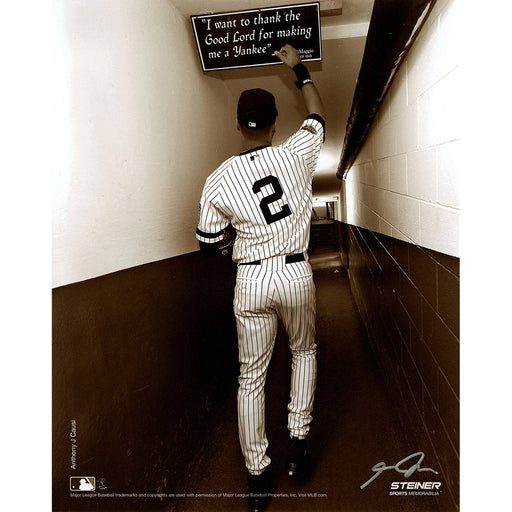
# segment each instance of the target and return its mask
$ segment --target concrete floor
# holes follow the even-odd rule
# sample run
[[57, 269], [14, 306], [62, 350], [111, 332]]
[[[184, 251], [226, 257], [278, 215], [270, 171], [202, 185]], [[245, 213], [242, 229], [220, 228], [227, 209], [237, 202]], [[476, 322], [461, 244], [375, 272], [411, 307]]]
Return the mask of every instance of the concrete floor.
[[[311, 257], [317, 291], [318, 383], [309, 442], [313, 466], [310, 480], [300, 485], [289, 478], [283, 468], [288, 433], [286, 428], [290, 370], [290, 358], [286, 335], [280, 327], [266, 385], [267, 429], [270, 445], [269, 451], [274, 467], [274, 496], [267, 510], [271, 512], [289, 511], [386, 512], [438, 511], [432, 496], [389, 496], [390, 482], [404, 480], [403, 475], [391, 470], [386, 471], [364, 489], [359, 487], [374, 475], [371, 467], [382, 461], [391, 467], [405, 457], [420, 450], [410, 445], [398, 421], [392, 397], [387, 393], [366, 339], [366, 334], [350, 291], [347, 273], [341, 265], [339, 253], [331, 251], [319, 251]], [[195, 497], [178, 498], [165, 509], [176, 512], [223, 512], [248, 510], [245, 497], [236, 495], [246, 493], [247, 475], [238, 444], [235, 392], [227, 409], [220, 415], [213, 437], [208, 440], [208, 447], [194, 466], [184, 493]], [[429, 473], [418, 473], [412, 480], [433, 480]]]

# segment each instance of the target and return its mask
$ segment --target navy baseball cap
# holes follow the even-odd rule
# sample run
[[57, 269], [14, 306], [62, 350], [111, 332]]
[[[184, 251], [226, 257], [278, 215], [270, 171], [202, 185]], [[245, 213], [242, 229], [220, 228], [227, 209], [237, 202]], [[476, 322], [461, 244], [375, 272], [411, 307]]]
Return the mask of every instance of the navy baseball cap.
[[269, 92], [265, 90], [257, 88], [243, 91], [239, 98], [237, 110], [237, 118], [239, 123], [249, 128], [264, 128], [273, 124], [278, 114], [274, 96]]

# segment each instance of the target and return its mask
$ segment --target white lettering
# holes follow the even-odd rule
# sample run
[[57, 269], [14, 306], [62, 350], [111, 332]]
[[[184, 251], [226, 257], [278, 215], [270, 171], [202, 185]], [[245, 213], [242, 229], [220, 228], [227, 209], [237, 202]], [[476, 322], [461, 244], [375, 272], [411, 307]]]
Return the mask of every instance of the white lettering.
[[428, 490], [441, 489], [441, 482], [434, 482], [430, 481], [426, 482], [409, 482], [403, 481], [405, 482], [392, 482], [390, 486], [390, 490], [404, 489], [408, 489], [415, 490], [415, 489]]
[[233, 47], [234, 57], [249, 55], [264, 54], [271, 45], [263, 46], [257, 46], [253, 43], [251, 47], [247, 48], [243, 48], [240, 44]]
[[210, 34], [207, 35], [205, 39], [205, 43], [208, 45], [216, 44], [229, 43], [229, 32], [224, 36], [214, 37]]
[[70, 458], [71, 462], [71, 466], [70, 464], [71, 469], [76, 469], [77, 453], [77, 447], [76, 445], [72, 445], [71, 448], [71, 456]]
[[263, 16], [260, 12], [254, 19], [254, 23], [255, 25], [262, 24], [275, 23], [279, 23], [281, 20], [281, 14], [277, 11], [274, 15], [270, 16]]
[[233, 37], [233, 42], [235, 42], [254, 41], [256, 37], [256, 31], [255, 29], [251, 32], [253, 33], [245, 34], [240, 34], [239, 31], [236, 31]]
[[281, 38], [295, 36], [303, 36], [307, 39], [311, 38], [312, 31], [312, 27], [306, 27], [308, 28], [292, 25], [292, 27], [286, 30], [277, 30], [277, 37]]
[[260, 41], [263, 39], [267, 39], [273, 36], [273, 31], [268, 31], [268, 32], [263, 28], [261, 28], [259, 33], [259, 37], [258, 40]]
[[235, 19], [233, 20], [228, 20], [215, 22], [215, 28], [218, 29], [223, 28], [221, 29], [227, 28], [231, 28], [235, 27], [236, 29], [236, 24], [237, 20]]

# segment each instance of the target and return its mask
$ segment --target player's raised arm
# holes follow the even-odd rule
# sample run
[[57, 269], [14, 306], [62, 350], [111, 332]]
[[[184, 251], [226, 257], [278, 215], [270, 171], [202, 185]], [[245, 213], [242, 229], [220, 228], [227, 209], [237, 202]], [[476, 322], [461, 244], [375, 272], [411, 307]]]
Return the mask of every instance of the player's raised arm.
[[280, 60], [291, 68], [295, 73], [297, 77], [296, 85], [302, 92], [305, 105], [308, 114], [316, 114], [325, 119], [325, 114], [323, 104], [318, 91], [311, 78], [309, 72], [306, 67], [301, 61], [300, 56], [295, 48], [287, 44], [278, 51], [273, 52]]

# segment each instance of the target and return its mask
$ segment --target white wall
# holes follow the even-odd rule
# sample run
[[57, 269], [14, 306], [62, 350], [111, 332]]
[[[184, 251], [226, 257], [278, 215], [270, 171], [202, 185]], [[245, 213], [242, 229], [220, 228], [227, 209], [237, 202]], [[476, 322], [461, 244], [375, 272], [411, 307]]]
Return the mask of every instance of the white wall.
[[344, 183], [344, 193], [346, 204], [346, 222], [398, 238], [454, 256], [459, 256], [459, 192], [461, 113], [461, 83], [459, 75], [459, 57], [458, 45], [462, 17], [458, 3], [454, 0], [438, 0], [432, 12], [396, 76], [381, 106], [364, 145]]
[[197, 222], [200, 193], [206, 177], [230, 154], [239, 150], [239, 139], [225, 135], [234, 124], [233, 112], [225, 106], [235, 101], [222, 81], [201, 71], [188, 20], [181, 15], [169, 0], [55, 0], [56, 34], [56, 122], [53, 197], [53, 286], [59, 286], [197, 250], [198, 246], [194, 234]]

